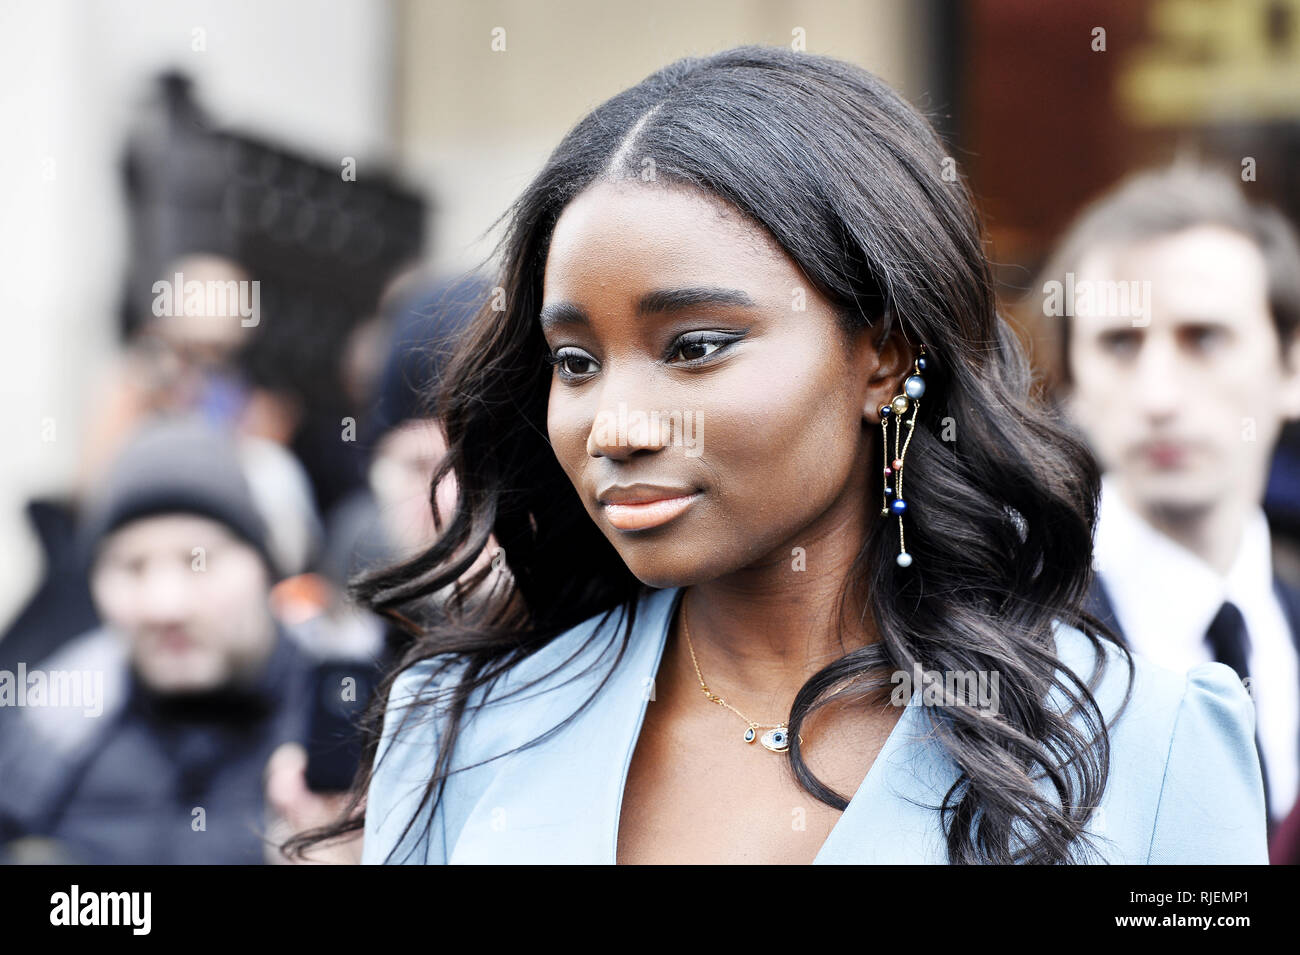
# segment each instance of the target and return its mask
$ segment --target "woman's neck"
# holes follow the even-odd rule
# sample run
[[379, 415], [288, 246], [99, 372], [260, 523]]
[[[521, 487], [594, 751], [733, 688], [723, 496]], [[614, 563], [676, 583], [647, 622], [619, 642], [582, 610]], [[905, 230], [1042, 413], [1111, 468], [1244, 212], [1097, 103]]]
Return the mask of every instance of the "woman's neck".
[[[797, 692], [812, 674], [852, 650], [878, 639], [868, 607], [856, 601], [852, 588], [845, 594], [842, 617], [840, 612], [840, 593], [856, 555], [857, 542], [846, 541], [843, 532], [808, 542], [801, 554], [775, 555], [770, 562], [687, 588], [682, 601], [690, 638], [702, 674], [710, 689], [744, 712], [746, 705], [763, 714], [749, 717], [764, 722], [770, 714], [786, 714]], [[697, 680], [679, 611], [672, 651], [678, 672]]]

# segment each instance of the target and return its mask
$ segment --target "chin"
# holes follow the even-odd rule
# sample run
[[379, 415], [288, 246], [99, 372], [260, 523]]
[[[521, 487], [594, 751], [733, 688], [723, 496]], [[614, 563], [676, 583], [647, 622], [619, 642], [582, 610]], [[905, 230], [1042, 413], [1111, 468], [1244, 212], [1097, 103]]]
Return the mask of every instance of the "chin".
[[620, 550], [620, 554], [629, 570], [641, 583], [656, 589], [665, 589], [693, 584], [712, 579], [718, 575], [709, 573], [707, 569], [697, 564], [698, 553], [676, 554], [672, 549], [665, 547], [650, 554], [649, 549], [630, 553], [627, 548]]
[[644, 569], [639, 571], [629, 565], [630, 569], [635, 577], [644, 585], [657, 589], [666, 589], [688, 585], [699, 581], [691, 575], [683, 574], [680, 570], [658, 567]]
[[219, 688], [224, 681], [224, 675], [209, 661], [186, 660], [182, 661], [154, 661], [142, 664], [137, 668], [142, 682], [157, 693], [175, 695], [205, 692]]
[[1136, 495], [1147, 508], [1194, 512], [1209, 509], [1226, 495], [1233, 493], [1231, 487], [1225, 484], [1222, 475], [1209, 476], [1200, 472], [1178, 472], [1150, 473], [1136, 477], [1132, 485]]

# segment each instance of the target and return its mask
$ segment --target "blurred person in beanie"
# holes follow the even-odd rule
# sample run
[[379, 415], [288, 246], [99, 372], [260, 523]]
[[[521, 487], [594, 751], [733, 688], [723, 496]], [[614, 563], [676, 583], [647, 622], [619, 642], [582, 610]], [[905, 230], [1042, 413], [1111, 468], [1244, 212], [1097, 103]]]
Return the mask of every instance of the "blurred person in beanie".
[[[277, 744], [305, 738], [312, 661], [270, 611], [269, 591], [289, 568], [293, 548], [259, 509], [259, 498], [285, 500], [284, 494], [255, 491], [249, 479], [249, 457], [229, 434], [190, 416], [150, 422], [134, 434], [90, 495], [79, 537], [102, 627], [76, 638], [25, 675], [26, 706], [8, 719], [0, 741], [0, 841], [15, 858], [33, 843], [58, 846], [60, 857], [89, 864], [257, 863], [264, 860], [262, 770]], [[81, 699], [56, 698], [55, 686], [66, 686], [80, 676]]]
[[178, 276], [211, 289], [244, 289], [256, 284], [253, 275], [237, 261], [216, 253], [189, 253], [170, 260], [157, 277], [175, 307], [142, 313], [124, 340], [91, 376], [88, 400], [82, 412], [82, 443], [74, 493], [44, 493], [29, 500], [26, 507], [31, 533], [44, 558], [42, 569], [30, 574], [30, 589], [0, 635], [0, 668], [12, 669], [16, 662], [50, 655], [67, 641], [97, 625], [94, 603], [74, 554], [77, 519], [103, 473], [128, 438], [147, 422], [162, 417], [191, 415], [253, 439], [247, 443], [289, 447], [302, 413], [295, 398], [283, 391], [275, 391], [250, 379], [241, 357], [256, 329], [239, 309], [241, 292], [185, 300], [174, 280]]

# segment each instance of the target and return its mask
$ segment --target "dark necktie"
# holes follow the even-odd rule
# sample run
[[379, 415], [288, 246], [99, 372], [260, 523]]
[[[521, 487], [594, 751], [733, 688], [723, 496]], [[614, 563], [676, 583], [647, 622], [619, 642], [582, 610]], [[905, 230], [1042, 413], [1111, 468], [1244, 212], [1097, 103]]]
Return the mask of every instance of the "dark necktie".
[[1244, 618], [1235, 604], [1230, 601], [1225, 601], [1218, 611], [1207, 632], [1206, 639], [1210, 646], [1216, 661], [1226, 664], [1236, 672], [1243, 681], [1249, 678], [1248, 665], [1248, 641]]
[[[1248, 657], [1249, 641], [1243, 616], [1235, 604], [1226, 600], [1214, 618], [1206, 634], [1206, 638], [1216, 661], [1225, 664], [1235, 671], [1243, 681], [1249, 680]], [[1268, 778], [1262, 749], [1259, 743], [1258, 729], [1255, 738], [1264, 785], [1266, 815], [1270, 815]]]

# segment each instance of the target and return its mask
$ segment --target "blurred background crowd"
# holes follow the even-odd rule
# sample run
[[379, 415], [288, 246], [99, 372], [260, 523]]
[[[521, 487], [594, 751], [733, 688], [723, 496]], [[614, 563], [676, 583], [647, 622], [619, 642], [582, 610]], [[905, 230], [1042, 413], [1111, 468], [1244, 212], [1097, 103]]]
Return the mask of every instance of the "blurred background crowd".
[[[1300, 858], [1300, 298], [1300, 0], [914, 0], [660, 2], [315, 0], [5, 0], [0, 5], [0, 210], [4, 469], [0, 474], [0, 861], [281, 863], [274, 840], [325, 817], [356, 766], [355, 717], [408, 638], [347, 602], [345, 585], [359, 570], [420, 550], [455, 501], [455, 479], [429, 487], [446, 443], [429, 397], [459, 332], [492, 294], [491, 227], [569, 127], [593, 106], [674, 59], [752, 41], [844, 57], [881, 75], [932, 119], [984, 214], [1002, 309], [1032, 352], [1045, 398], [1060, 403], [1105, 468], [1092, 606], [1138, 650], [1176, 669], [1214, 658], [1238, 670], [1255, 700], [1274, 862]], [[358, 847], [344, 844], [318, 861], [356, 862]], [[1101, 288], [1117, 294], [1104, 309], [1088, 303]]]

